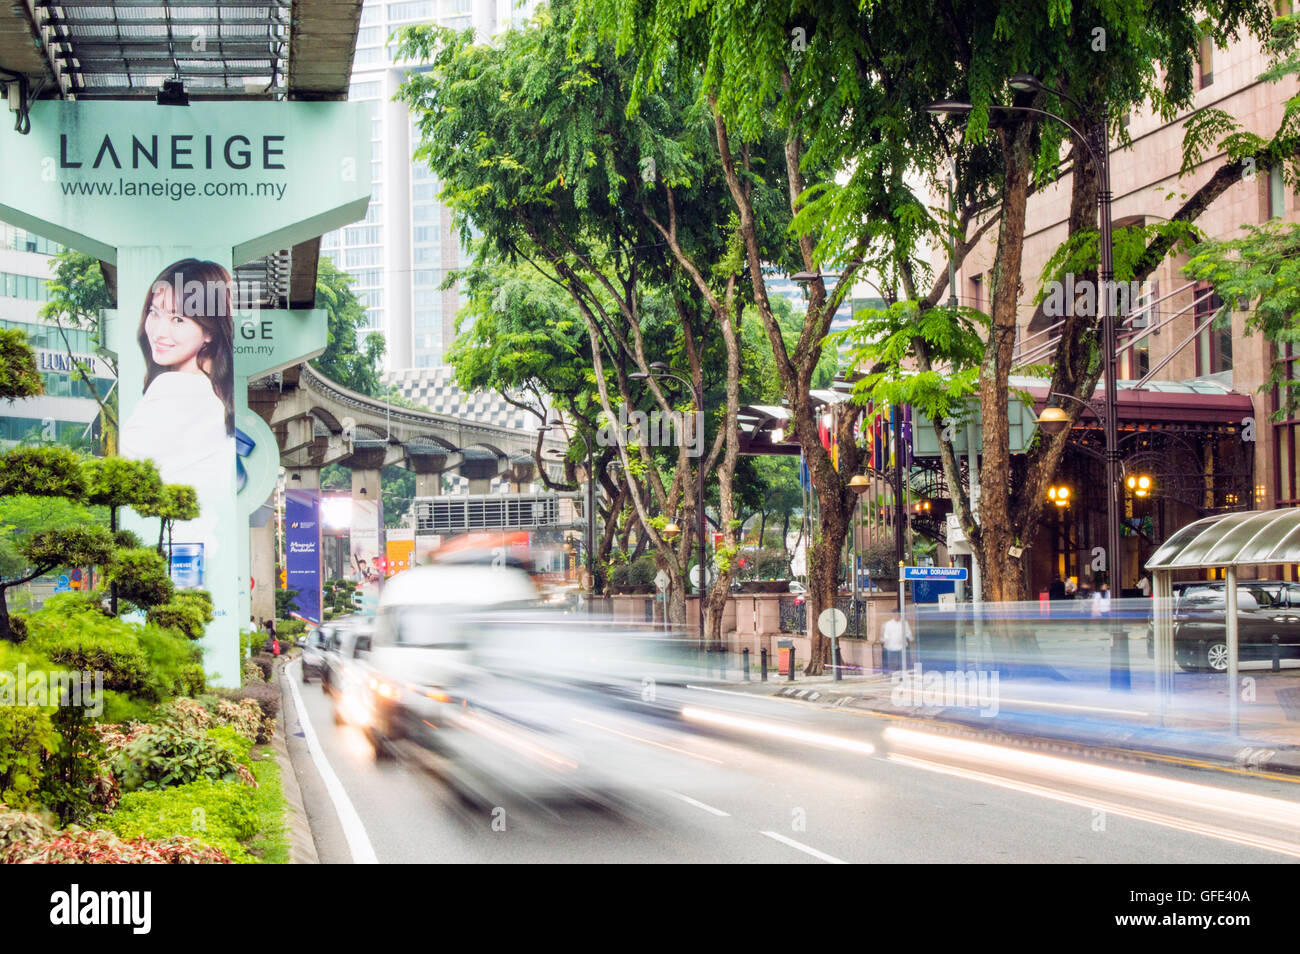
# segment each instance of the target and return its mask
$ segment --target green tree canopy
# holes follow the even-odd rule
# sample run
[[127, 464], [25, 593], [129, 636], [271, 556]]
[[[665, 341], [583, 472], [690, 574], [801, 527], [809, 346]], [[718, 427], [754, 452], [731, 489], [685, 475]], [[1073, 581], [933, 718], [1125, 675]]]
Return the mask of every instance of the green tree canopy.
[[380, 365], [385, 349], [383, 336], [372, 331], [363, 335], [367, 327], [367, 313], [351, 287], [355, 279], [339, 269], [330, 259], [322, 256], [319, 263], [316, 291], [317, 306], [327, 311], [328, 338], [326, 350], [309, 363], [333, 381], [351, 390], [367, 396], [382, 397], [383, 391], [380, 380]]
[[11, 401], [22, 398], [37, 396], [44, 393], [43, 379], [37, 367], [35, 355], [21, 329], [2, 329], [0, 333], [0, 400]]
[[89, 476], [83, 464], [83, 459], [69, 449], [57, 446], [17, 447], [0, 456], [0, 496], [25, 495], [63, 498], [76, 501], [86, 499], [90, 486]]

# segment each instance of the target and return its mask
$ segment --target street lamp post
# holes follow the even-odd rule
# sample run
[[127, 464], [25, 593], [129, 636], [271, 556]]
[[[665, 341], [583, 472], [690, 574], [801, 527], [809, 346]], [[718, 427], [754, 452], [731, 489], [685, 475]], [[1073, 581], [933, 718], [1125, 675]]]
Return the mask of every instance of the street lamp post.
[[[1104, 422], [1107, 510], [1107, 537], [1106, 572], [1114, 600], [1119, 594], [1120, 562], [1119, 459], [1117, 426], [1116, 331], [1110, 301], [1113, 267], [1112, 193], [1110, 180], [1107, 106], [1103, 101], [1099, 120], [1085, 133], [1057, 114], [1033, 107], [997, 105], [994, 111], [1028, 113], [1054, 119], [1069, 129], [1083, 142], [1098, 170], [1099, 188], [1098, 196], [1100, 241], [1097, 300], [1102, 326], [1102, 355], [1104, 375], [1105, 410]], [[1114, 624], [1115, 616], [1112, 611], [1108, 616], [1112, 639], [1111, 687], [1127, 689], [1130, 685], [1128, 640]], [[1021, 91], [1045, 91], [1069, 102], [1082, 111], [1081, 104], [1060, 91], [1047, 87], [1037, 77], [1019, 73], [1008, 81], [1011, 88]], [[926, 108], [937, 114], [968, 114], [973, 107], [968, 103], [941, 100]]]
[[696, 441], [699, 451], [696, 462], [696, 512], [699, 580], [698, 616], [699, 634], [699, 646], [703, 649], [705, 640], [704, 611], [704, 598], [707, 579], [705, 545], [705, 509], [703, 464], [704, 460], [704, 405], [702, 395], [691, 381], [673, 372], [662, 362], [651, 362], [649, 372], [635, 371], [628, 376], [636, 380], [645, 380], [652, 377], [673, 379], [684, 385], [689, 391], [695, 404], [699, 433]]

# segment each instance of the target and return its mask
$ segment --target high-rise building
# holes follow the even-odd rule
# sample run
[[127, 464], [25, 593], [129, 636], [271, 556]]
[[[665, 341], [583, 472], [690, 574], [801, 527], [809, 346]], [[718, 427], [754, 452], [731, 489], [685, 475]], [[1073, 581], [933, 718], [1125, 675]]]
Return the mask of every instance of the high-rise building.
[[411, 66], [397, 62], [389, 38], [399, 27], [430, 22], [457, 30], [473, 28], [478, 39], [489, 38], [505, 29], [526, 24], [539, 0], [367, 0], [363, 8], [348, 98], [367, 103], [370, 110], [372, 197], [365, 221], [325, 235], [321, 251], [357, 279], [354, 288], [367, 311], [369, 328], [382, 334], [387, 344], [386, 370], [440, 366], [451, 343], [461, 297], [457, 288], [441, 289], [445, 276], [460, 265], [462, 252], [448, 212], [437, 200], [438, 182], [426, 165], [410, 158], [419, 140], [406, 105], [392, 99]]
[[96, 355], [96, 346], [89, 331], [64, 325], [63, 330], [40, 319], [39, 312], [49, 297], [48, 282], [52, 275], [50, 260], [60, 246], [24, 230], [0, 222], [0, 329], [22, 329], [35, 354], [44, 385], [44, 394], [6, 404], [0, 417], [0, 447], [27, 439], [70, 443], [96, 436], [99, 408], [88, 385], [75, 370], [74, 359], [89, 368], [93, 383], [101, 396], [108, 396], [115, 381], [112, 369]]

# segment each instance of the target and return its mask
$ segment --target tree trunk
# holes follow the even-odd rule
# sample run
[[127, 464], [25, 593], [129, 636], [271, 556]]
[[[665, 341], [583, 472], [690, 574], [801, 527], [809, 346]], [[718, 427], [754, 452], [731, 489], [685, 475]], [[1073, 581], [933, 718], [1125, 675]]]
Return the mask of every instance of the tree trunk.
[[7, 607], [7, 590], [11, 584], [5, 583], [0, 583], [0, 639], [17, 643]]
[[1009, 380], [1017, 330], [1017, 316], [1030, 161], [1031, 125], [1020, 124], [1000, 130], [1005, 171], [1001, 194], [1001, 217], [998, 242], [992, 273], [992, 319], [979, 382], [983, 446], [980, 479], [978, 558], [980, 562], [984, 600], [992, 602], [1021, 601], [1027, 596], [1019, 560], [1009, 555], [1012, 546], [1023, 546], [1011, 521], [1011, 492], [1009, 415]]
[[[116, 581], [110, 583], [110, 603], [111, 615], [115, 617], [118, 615], [118, 589]], [[117, 506], [110, 506], [110, 529], [116, 539], [117, 528]]]

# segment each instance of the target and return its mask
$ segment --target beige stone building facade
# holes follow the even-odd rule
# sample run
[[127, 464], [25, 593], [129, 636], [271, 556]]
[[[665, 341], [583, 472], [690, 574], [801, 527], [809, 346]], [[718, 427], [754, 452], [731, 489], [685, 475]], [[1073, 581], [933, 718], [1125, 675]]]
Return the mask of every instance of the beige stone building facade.
[[[1120, 430], [1126, 473], [1150, 473], [1157, 490], [1146, 499], [1128, 498], [1125, 503], [1125, 549], [1122, 586], [1133, 586], [1150, 551], [1170, 533], [1201, 515], [1228, 510], [1300, 505], [1299, 420], [1273, 421], [1279, 396], [1261, 389], [1274, 362], [1281, 362], [1292, 378], [1300, 378], [1300, 345], [1282, 354], [1259, 336], [1245, 334], [1246, 313], [1234, 310], [1228, 318], [1209, 320], [1221, 305], [1210, 289], [1191, 282], [1182, 272], [1188, 255], [1171, 254], [1149, 278], [1143, 303], [1150, 306], [1120, 327]], [[1203, 49], [1194, 81], [1197, 85], [1194, 108], [1170, 121], [1145, 110], [1127, 116], [1128, 145], [1112, 141], [1111, 166], [1115, 226], [1164, 221], [1228, 159], [1212, 147], [1190, 174], [1180, 177], [1185, 122], [1196, 111], [1219, 108], [1239, 121], [1245, 130], [1270, 139], [1281, 123], [1285, 101], [1300, 90], [1294, 77], [1270, 84], [1257, 78], [1269, 64], [1257, 43], [1249, 40], [1221, 49]], [[1102, 480], [1101, 427], [1089, 414], [1078, 425], [1060, 477], [1076, 485], [1072, 505], [1048, 516], [1041, 539], [1035, 541], [1030, 584], [1044, 590], [1055, 576], [1089, 580], [1088, 556], [1093, 545], [1104, 543], [1104, 499], [1097, 486]], [[1031, 359], [1051, 335], [1041, 329], [1053, 319], [1032, 322], [1043, 264], [1066, 238], [1071, 179], [1066, 176], [1029, 200], [1019, 330], [1020, 353]], [[1239, 235], [1243, 226], [1277, 218], [1300, 222], [1300, 195], [1277, 169], [1243, 167], [1244, 178], [1215, 200], [1195, 223], [1211, 238]], [[963, 303], [988, 310], [988, 276], [997, 235], [993, 229], [958, 271], [958, 293]], [[1282, 572], [1296, 579], [1296, 566]], [[1036, 396], [1047, 402], [1045, 386]]]

